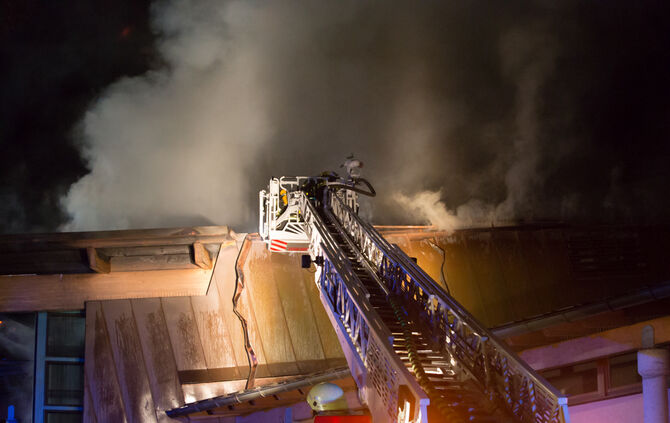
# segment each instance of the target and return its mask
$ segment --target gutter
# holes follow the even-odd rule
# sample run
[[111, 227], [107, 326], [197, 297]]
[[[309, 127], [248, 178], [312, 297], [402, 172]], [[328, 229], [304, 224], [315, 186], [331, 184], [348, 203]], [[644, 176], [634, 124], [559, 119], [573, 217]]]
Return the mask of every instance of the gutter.
[[604, 312], [619, 310], [663, 299], [670, 298], [670, 281], [651, 286], [647, 286], [637, 291], [619, 296], [606, 299], [602, 301], [580, 305], [573, 306], [554, 312], [549, 313], [521, 321], [509, 323], [490, 329], [498, 338], [506, 338], [540, 330], [549, 327], [560, 324], [573, 322], [582, 319]]

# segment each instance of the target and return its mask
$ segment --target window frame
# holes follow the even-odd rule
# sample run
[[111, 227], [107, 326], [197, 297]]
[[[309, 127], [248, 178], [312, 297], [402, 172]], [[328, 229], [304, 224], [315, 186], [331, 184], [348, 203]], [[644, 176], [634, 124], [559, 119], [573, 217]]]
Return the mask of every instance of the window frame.
[[[84, 374], [83, 359], [79, 358], [74, 358], [68, 357], [67, 360], [55, 360], [51, 357], [47, 356], [45, 362], [45, 406], [65, 406], [65, 404], [51, 404], [48, 402], [49, 398], [48, 392], [49, 384], [49, 375], [48, 368], [50, 364], [54, 364], [75, 365], [80, 367], [80, 371]], [[84, 388], [82, 384], [82, 390], [81, 405], [75, 405], [78, 406], [83, 406], [83, 390]]]
[[[33, 423], [44, 423], [46, 420], [46, 415], [48, 411], [63, 412], [79, 412], [83, 415], [83, 400], [81, 406], [61, 405], [48, 405], [46, 402], [46, 371], [47, 363], [63, 363], [70, 364], [77, 363], [83, 365], [84, 361], [84, 357], [55, 357], [46, 355], [47, 345], [47, 336], [48, 312], [43, 311], [37, 313], [36, 329], [35, 373]], [[72, 313], [80, 313], [83, 317], [83, 311], [77, 310]]]
[[[610, 387], [611, 377], [610, 359], [636, 352], [638, 350], [630, 350], [618, 353], [613, 355], [600, 358], [572, 363], [568, 366], [554, 367], [540, 370], [540, 374], [553, 370], [576, 366], [576, 365], [595, 362], [597, 367], [597, 390], [592, 392], [577, 394], [568, 396], [568, 405], [570, 406], [582, 404], [624, 396], [642, 393], [642, 383], [640, 382], [624, 385], [617, 387]], [[656, 346], [662, 348], [667, 345]]]

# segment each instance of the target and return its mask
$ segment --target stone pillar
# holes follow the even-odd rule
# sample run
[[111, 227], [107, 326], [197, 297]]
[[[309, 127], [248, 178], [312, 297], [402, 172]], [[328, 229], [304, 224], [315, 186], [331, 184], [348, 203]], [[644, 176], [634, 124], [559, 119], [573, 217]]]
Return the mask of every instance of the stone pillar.
[[642, 376], [643, 394], [644, 423], [668, 423], [668, 389], [666, 377], [670, 372], [670, 353], [667, 349], [653, 348], [638, 350], [638, 373]]

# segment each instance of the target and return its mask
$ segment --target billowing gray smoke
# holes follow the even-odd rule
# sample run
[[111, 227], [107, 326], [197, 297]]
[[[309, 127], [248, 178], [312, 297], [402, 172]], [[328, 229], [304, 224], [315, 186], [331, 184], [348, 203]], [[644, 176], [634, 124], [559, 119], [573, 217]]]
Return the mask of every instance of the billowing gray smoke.
[[[560, 79], [570, 77], [565, 67], [566, 48], [561, 42], [574, 28], [563, 29], [562, 18], [571, 16], [573, 6], [554, 6], [552, 2], [496, 3], [320, 2], [172, 1], [156, 4], [153, 15], [163, 66], [142, 76], [123, 79], [108, 88], [85, 115], [79, 127], [82, 149], [92, 171], [72, 186], [63, 203], [72, 218], [65, 230], [85, 230], [227, 223], [241, 230], [253, 230], [257, 209], [257, 193], [271, 176], [317, 173], [327, 169], [336, 170], [344, 157], [353, 152], [365, 163], [364, 173], [380, 194], [372, 206], [375, 223], [417, 223], [428, 220], [445, 228], [518, 220], [567, 218], [585, 210], [576, 205], [586, 196], [597, 211], [611, 192], [579, 192], [580, 178], [564, 171], [574, 152], [590, 134], [581, 133], [576, 105], [580, 87], [570, 91]], [[609, 162], [599, 169], [609, 184], [612, 169]]]

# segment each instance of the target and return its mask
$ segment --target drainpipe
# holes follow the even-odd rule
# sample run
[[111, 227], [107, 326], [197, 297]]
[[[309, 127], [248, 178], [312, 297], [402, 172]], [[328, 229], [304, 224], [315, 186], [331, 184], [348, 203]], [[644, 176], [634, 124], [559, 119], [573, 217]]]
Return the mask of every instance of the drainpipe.
[[642, 345], [643, 349], [639, 350], [637, 354], [638, 372], [642, 378], [643, 392], [643, 401], [644, 423], [668, 423], [668, 394], [667, 377], [670, 373], [670, 351], [662, 348], [654, 348], [654, 331], [652, 326], [645, 326], [642, 331]]
[[670, 352], [665, 349], [655, 348], [638, 350], [638, 373], [642, 376], [643, 395], [644, 423], [668, 423], [668, 396], [667, 375], [670, 374]]
[[663, 299], [670, 297], [670, 281], [665, 282], [650, 286], [645, 287], [637, 291], [620, 296], [611, 298], [588, 304], [580, 305], [569, 307], [560, 311], [550, 313], [522, 321], [502, 325], [491, 329], [494, 334], [500, 338], [505, 338], [526, 333], [540, 330], [555, 325], [574, 321], [608, 311], [612, 311]]

